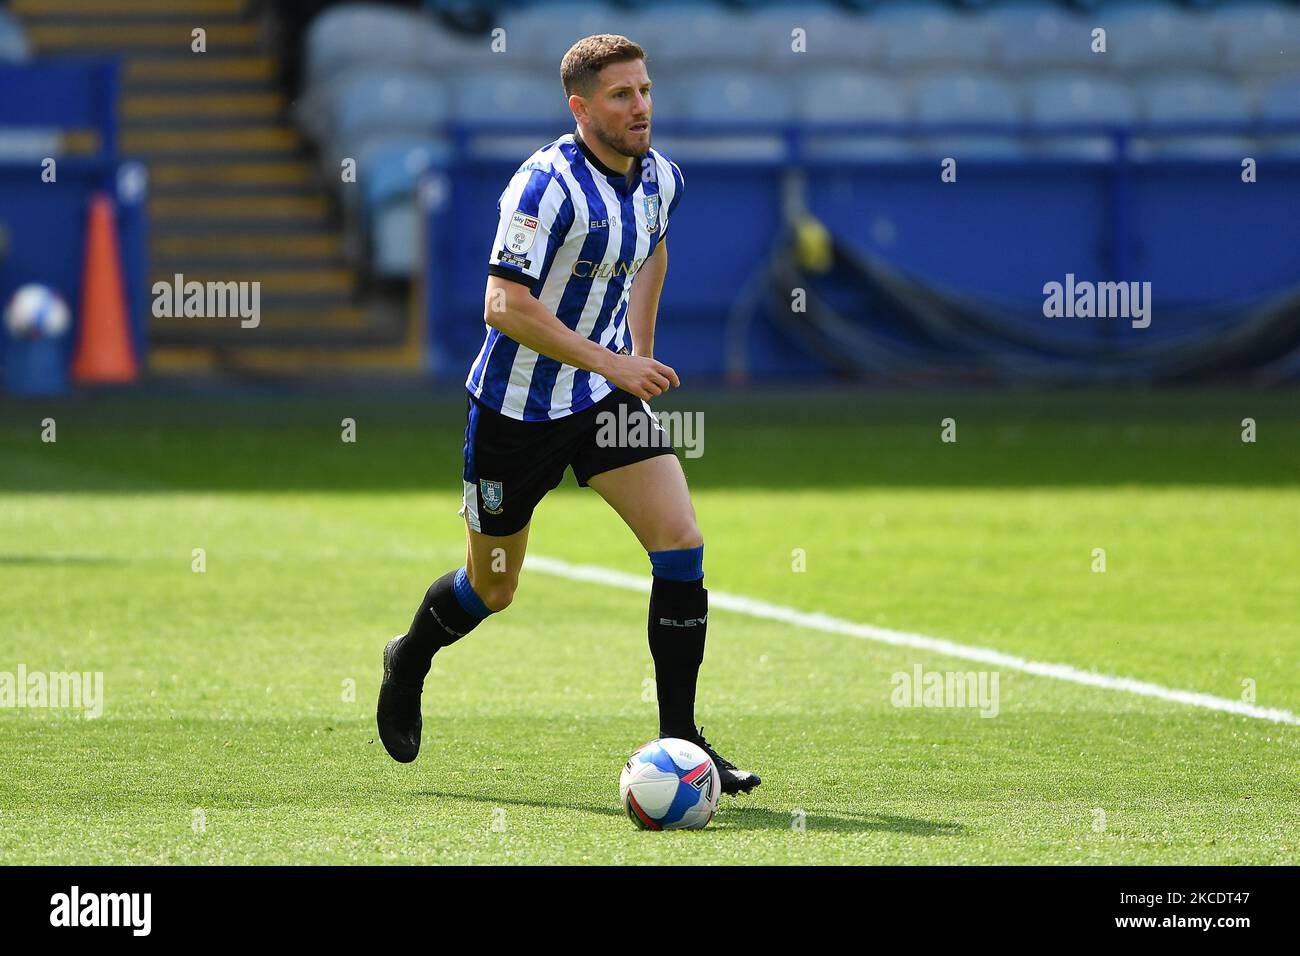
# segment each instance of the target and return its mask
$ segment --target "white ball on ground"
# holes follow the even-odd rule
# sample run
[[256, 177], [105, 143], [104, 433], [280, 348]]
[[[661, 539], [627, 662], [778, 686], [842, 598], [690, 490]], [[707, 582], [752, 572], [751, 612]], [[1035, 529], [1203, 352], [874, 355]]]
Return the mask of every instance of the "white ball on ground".
[[70, 325], [70, 312], [67, 305], [58, 292], [44, 285], [32, 283], [20, 287], [11, 298], [5, 309], [4, 316], [6, 328], [12, 336], [20, 338], [55, 338], [66, 333]]
[[712, 759], [696, 744], [677, 738], [661, 738], [643, 745], [632, 754], [620, 775], [620, 796], [629, 818], [640, 828], [653, 830], [700, 829], [709, 823], [717, 809], [721, 793], [721, 780]]

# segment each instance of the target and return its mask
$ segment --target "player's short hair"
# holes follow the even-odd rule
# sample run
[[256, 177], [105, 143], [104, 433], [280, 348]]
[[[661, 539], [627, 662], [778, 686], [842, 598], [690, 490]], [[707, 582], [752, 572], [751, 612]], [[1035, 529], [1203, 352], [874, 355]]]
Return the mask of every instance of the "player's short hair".
[[567, 52], [561, 61], [561, 77], [566, 95], [586, 96], [590, 94], [593, 83], [601, 70], [609, 64], [647, 58], [645, 52], [641, 46], [624, 36], [612, 34], [597, 34], [578, 40]]

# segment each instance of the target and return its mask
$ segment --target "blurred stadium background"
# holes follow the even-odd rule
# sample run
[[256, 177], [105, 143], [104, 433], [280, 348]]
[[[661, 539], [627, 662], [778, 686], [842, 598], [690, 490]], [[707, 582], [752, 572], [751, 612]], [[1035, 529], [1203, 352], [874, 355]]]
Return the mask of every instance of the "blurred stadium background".
[[[681, 164], [689, 181], [660, 320], [658, 354], [697, 381], [845, 377], [873, 382], [1136, 382], [1295, 379], [1300, 353], [1300, 6], [1276, 2], [1095, 2], [589, 3], [432, 0], [422, 3], [336, 3], [319, 0], [10, 0], [0, 15], [0, 302], [31, 282], [51, 288], [69, 304], [75, 326], [59, 347], [70, 365], [88, 309], [126, 315], [136, 372], [111, 357], [100, 377], [392, 373], [458, 383], [481, 340], [482, 285], [498, 195], [510, 173], [535, 147], [570, 127], [557, 62], [574, 39], [593, 32], [624, 32], [646, 47], [655, 85], [656, 145]], [[1122, 320], [1045, 318], [1042, 286], [1070, 274], [1081, 280], [1151, 282], [1154, 321], [1145, 329]], [[261, 282], [261, 322], [252, 329], [229, 317], [155, 317], [151, 284], [180, 274], [188, 281]], [[57, 389], [61, 383], [31, 372], [30, 342], [5, 360], [11, 391]], [[116, 249], [91, 237], [91, 198], [108, 195]], [[957, 182], [940, 181], [943, 158], [956, 159]], [[98, 364], [84, 355], [76, 377], [93, 381]], [[41, 181], [44, 159], [57, 160], [57, 182]], [[1247, 157], [1256, 162], [1255, 182], [1242, 181]]]

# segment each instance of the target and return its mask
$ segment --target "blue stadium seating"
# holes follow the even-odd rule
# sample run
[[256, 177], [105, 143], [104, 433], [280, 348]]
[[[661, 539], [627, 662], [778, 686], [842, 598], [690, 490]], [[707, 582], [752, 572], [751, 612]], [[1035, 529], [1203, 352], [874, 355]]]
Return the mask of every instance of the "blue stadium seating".
[[1216, 12], [1215, 20], [1223, 48], [1223, 64], [1226, 69], [1239, 72], [1252, 71], [1300, 71], [1300, 12], [1281, 8], [1275, 4], [1248, 4], [1237, 7], [1231, 6]]
[[1292, 76], [1276, 81], [1265, 90], [1259, 100], [1257, 114], [1261, 119], [1294, 122], [1300, 122], [1300, 76]]
[[377, 132], [434, 134], [451, 116], [450, 98], [445, 86], [426, 74], [404, 69], [377, 69], [358, 78], [342, 92], [336, 104], [330, 135], [335, 145]]
[[1138, 106], [1131, 92], [1118, 79], [1094, 76], [1084, 73], [1054, 74], [1034, 81], [1029, 88], [1029, 120], [1041, 124], [1080, 123], [1101, 123], [1122, 124], [1134, 122], [1138, 117]]
[[[515, 162], [571, 122], [559, 87], [558, 60], [574, 39], [595, 32], [621, 32], [646, 45], [655, 91], [656, 145], [690, 162], [782, 162], [795, 130], [803, 159], [820, 163], [889, 162], [937, 154], [1001, 160], [1037, 155], [1105, 162], [1113, 158], [1114, 138], [1100, 134], [1045, 134], [1044, 127], [1069, 123], [1116, 125], [1168, 121], [1296, 120], [1295, 92], [1286, 75], [1300, 76], [1300, 15], [1276, 3], [1211, 4], [1212, 12], [1172, 4], [1115, 0], [1081, 13], [1081, 5], [1014, 0], [996, 3], [864, 3], [866, 14], [842, 4], [765, 0], [736, 6], [662, 2], [613, 5], [533, 0], [499, 9], [507, 49], [493, 54], [489, 34], [470, 39], [451, 33], [429, 14], [350, 4], [321, 13], [307, 38], [307, 86], [296, 107], [299, 123], [329, 157], [337, 156], [335, 125], [355, 123], [364, 135], [350, 147], [384, 154], [383, 199], [366, 200], [366, 223], [376, 205], [415, 204], [413, 181], [378, 143], [399, 141], [412, 127], [437, 146], [435, 165], [455, 154], [447, 120], [464, 129], [495, 123], [496, 131], [463, 141], [474, 161]], [[1147, 131], [1132, 141], [1135, 156], [1210, 157], [1248, 148], [1287, 150], [1300, 135], [1278, 131], [1262, 139], [1228, 133], [1161, 135]], [[376, 85], [357, 78], [402, 66], [427, 76], [418, 104], [397, 102], [392, 111], [366, 108]], [[957, 121], [1010, 125], [1012, 134], [938, 132], [927, 126]], [[1107, 28], [1107, 53], [1092, 52], [1092, 29]], [[832, 130], [850, 124], [894, 124], [898, 129]], [[802, 51], [792, 49], [792, 29], [804, 30]]]
[[800, 119], [809, 122], [900, 122], [906, 118], [906, 95], [904, 86], [900, 81], [884, 73], [868, 73], [857, 70], [842, 70], [809, 73], [798, 88], [797, 114]]
[[506, 51], [502, 59], [513, 65], [523, 63], [547, 67], [558, 77], [560, 59], [576, 39], [597, 33], [625, 33], [626, 13], [600, 4], [566, 2], [527, 7], [509, 7], [502, 11], [501, 27], [505, 32]]
[[[1152, 121], [1173, 123], [1222, 122], [1240, 121], [1250, 115], [1249, 102], [1245, 94], [1237, 87], [1210, 74], [1176, 73], [1151, 79], [1141, 87], [1145, 118]], [[1146, 156], [1242, 156], [1248, 154], [1250, 148], [1248, 139], [1234, 135], [1210, 134], [1206, 135], [1178, 135], [1139, 137], [1134, 143], [1136, 154]]]
[[1000, 63], [1009, 70], [1032, 68], [1066, 69], [1096, 65], [1097, 61], [1089, 46], [1093, 23], [1073, 13], [1036, 4], [1017, 4], [996, 8], [984, 14], [996, 36]]
[[981, 122], [1016, 123], [1022, 119], [1022, 109], [1016, 90], [1007, 82], [991, 75], [972, 72], [955, 71], [943, 73], [928, 73], [916, 82], [916, 117], [919, 121], [932, 123], [953, 122]]
[[[768, 66], [796, 75], [811, 69], [845, 68], [868, 69], [877, 67], [885, 57], [885, 34], [864, 17], [842, 10], [808, 10], [804, 8], [780, 6], [757, 11], [753, 17]], [[799, 51], [795, 50], [792, 32], [796, 27], [804, 31]]]
[[1219, 41], [1212, 28], [1212, 20], [1203, 13], [1189, 13], [1167, 6], [1148, 7], [1144, 5], [1127, 7], [1100, 17], [1097, 22], [1107, 30], [1107, 57], [1111, 58], [1115, 67], [1128, 70], [1146, 70], [1175, 67], [1212, 69], [1218, 65]]
[[788, 84], [768, 75], [740, 70], [714, 70], [692, 75], [689, 91], [682, 105], [685, 118], [702, 123], [725, 125], [738, 122], [784, 121], [793, 114], [794, 98]]
[[517, 123], [550, 120], [572, 122], [557, 74], [499, 70], [490, 74], [462, 77], [454, 82], [454, 118], [462, 122]]
[[[1082, 73], [1056, 74], [1033, 81], [1028, 91], [1028, 118], [1032, 125], [1047, 126], [1065, 124], [1104, 124], [1122, 126], [1134, 122], [1138, 117], [1138, 103], [1130, 91], [1116, 79]], [[1034, 150], [1041, 154], [1080, 159], [1109, 160], [1114, 156], [1116, 145], [1112, 136], [1065, 135], [1041, 138], [1034, 145]]]
[[440, 32], [429, 18], [408, 11], [367, 4], [346, 4], [328, 8], [312, 21], [305, 39], [305, 67], [304, 86], [309, 87], [354, 64], [365, 63], [380, 65], [420, 64], [426, 61], [428, 49], [437, 43]]
[[919, 11], [908, 6], [882, 10], [871, 22], [883, 35], [886, 59], [893, 66], [909, 69], [924, 65], [941, 65], [945, 67], [982, 66], [990, 62], [994, 35], [988, 23], [981, 17], [940, 8]]

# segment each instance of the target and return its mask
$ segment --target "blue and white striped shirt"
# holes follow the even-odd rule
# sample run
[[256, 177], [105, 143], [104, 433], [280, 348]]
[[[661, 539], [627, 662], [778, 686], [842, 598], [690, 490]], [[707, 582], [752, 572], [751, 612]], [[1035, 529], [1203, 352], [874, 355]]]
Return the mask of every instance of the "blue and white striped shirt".
[[[498, 202], [499, 222], [489, 263], [489, 273], [529, 285], [533, 294], [569, 328], [615, 352], [631, 348], [626, 325], [629, 296], [636, 272], [665, 237], [668, 221], [681, 199], [684, 183], [679, 167], [651, 148], [630, 180], [605, 166], [571, 133], [533, 153], [514, 175]], [[613, 387], [603, 376], [542, 356], [491, 327], [465, 383], [470, 392], [488, 407], [516, 419], [535, 421], [559, 418], [583, 410], [609, 394]]]

